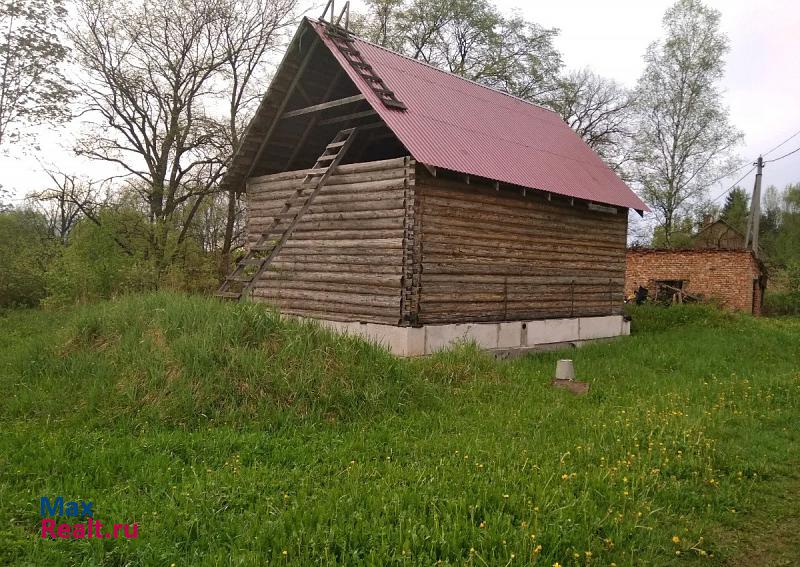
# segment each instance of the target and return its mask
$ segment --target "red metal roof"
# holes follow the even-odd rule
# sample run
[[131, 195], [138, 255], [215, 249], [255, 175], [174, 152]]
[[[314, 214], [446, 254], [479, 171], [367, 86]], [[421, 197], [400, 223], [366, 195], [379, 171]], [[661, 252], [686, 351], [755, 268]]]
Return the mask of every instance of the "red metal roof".
[[326, 35], [323, 24], [311, 20], [312, 26], [380, 116], [417, 161], [450, 170], [591, 201], [642, 210], [649, 210], [639, 198], [557, 114], [547, 109], [436, 68], [357, 38], [357, 48], [365, 59], [408, 108], [404, 112], [387, 108]]

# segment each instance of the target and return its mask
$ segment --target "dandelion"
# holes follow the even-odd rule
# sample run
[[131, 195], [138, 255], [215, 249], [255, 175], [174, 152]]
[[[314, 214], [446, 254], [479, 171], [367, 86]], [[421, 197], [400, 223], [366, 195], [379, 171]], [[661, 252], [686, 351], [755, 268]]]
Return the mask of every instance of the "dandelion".
[[676, 544], [679, 544], [680, 542], [681, 541], [679, 536], [678, 535], [674, 535], [672, 538], [672, 542]]
[[560, 563], [556, 562], [555, 562], [552, 567], [561, 567]]
[[485, 522], [481, 522], [479, 526], [482, 529], [486, 527], [485, 524]]
[[565, 473], [561, 475], [562, 480], [567, 480], [569, 479], [569, 475]]
[[288, 556], [288, 550], [284, 549], [282, 552], [282, 553], [284, 556]]

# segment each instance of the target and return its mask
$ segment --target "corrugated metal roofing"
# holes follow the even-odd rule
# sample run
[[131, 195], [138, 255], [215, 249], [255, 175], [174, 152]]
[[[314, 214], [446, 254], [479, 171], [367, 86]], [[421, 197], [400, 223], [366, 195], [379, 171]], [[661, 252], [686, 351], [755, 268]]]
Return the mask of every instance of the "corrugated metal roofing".
[[401, 55], [357, 38], [356, 47], [376, 72], [408, 107], [404, 112], [386, 107], [325, 33], [323, 24], [311, 20], [312, 26], [380, 116], [417, 161], [430, 165], [503, 182], [596, 202], [643, 210], [648, 208], [639, 198], [555, 112]]

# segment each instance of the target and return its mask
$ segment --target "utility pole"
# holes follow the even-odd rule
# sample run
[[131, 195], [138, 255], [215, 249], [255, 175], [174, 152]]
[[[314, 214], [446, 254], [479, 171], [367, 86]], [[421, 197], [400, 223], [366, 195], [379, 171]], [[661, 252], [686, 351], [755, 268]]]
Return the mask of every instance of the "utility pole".
[[764, 164], [762, 156], [759, 156], [755, 164], [757, 168], [751, 206], [751, 211], [748, 220], [748, 226], [746, 238], [745, 248], [751, 248], [757, 257], [758, 255], [758, 247], [760, 216], [761, 194], [761, 185], [763, 168]]

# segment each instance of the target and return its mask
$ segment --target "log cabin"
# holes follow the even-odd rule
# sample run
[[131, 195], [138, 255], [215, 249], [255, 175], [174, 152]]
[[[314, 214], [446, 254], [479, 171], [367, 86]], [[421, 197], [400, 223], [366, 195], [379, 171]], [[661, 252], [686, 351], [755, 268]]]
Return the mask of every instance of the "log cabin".
[[471, 340], [488, 349], [515, 351], [627, 334], [628, 326], [622, 315], [628, 210], [645, 211], [645, 205], [554, 112], [359, 39], [332, 15], [330, 21], [303, 19], [222, 180], [222, 190], [246, 191], [248, 211], [248, 251], [217, 292], [220, 297], [268, 302], [287, 315], [316, 319], [335, 330], [363, 335], [402, 355], [428, 354], [459, 340]]

